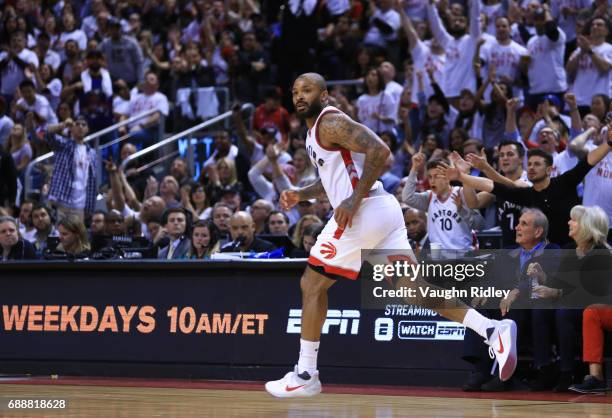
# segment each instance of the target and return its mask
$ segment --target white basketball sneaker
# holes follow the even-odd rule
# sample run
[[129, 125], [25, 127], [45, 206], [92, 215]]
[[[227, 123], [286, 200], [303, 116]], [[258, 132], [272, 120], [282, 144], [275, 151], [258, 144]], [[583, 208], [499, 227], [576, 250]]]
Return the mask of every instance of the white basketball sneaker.
[[298, 375], [298, 369], [296, 365], [294, 371], [288, 372], [282, 379], [265, 383], [265, 388], [267, 392], [276, 397], [282, 398], [297, 397], [308, 397], [316, 395], [322, 391], [322, 387], [319, 378], [319, 374], [317, 370], [312, 376], [306, 371]]
[[484, 341], [489, 345], [489, 354], [492, 359], [495, 358], [499, 366], [499, 374], [500, 380], [505, 381], [511, 378], [515, 370], [517, 363], [517, 327], [515, 322], [509, 319], [496, 321], [496, 327], [487, 329], [488, 338]]

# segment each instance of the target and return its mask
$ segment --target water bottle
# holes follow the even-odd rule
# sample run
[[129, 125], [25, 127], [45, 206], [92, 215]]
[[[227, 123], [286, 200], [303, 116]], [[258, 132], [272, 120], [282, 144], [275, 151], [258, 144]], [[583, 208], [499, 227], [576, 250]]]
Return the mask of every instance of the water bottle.
[[539, 282], [536, 276], [529, 276], [529, 278], [531, 286], [531, 299], [537, 299], [540, 297], [532, 291], [537, 286], [539, 286]]

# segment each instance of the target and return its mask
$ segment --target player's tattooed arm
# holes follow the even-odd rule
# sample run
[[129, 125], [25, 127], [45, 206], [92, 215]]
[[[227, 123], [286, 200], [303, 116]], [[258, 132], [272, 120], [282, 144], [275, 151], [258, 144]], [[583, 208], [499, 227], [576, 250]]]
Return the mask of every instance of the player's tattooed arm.
[[319, 138], [323, 145], [334, 147], [340, 147], [353, 152], [365, 154], [365, 160], [362, 174], [351, 196], [345, 199], [334, 211], [334, 218], [340, 230], [352, 226], [352, 220], [359, 208], [361, 201], [368, 193], [374, 183], [385, 171], [385, 164], [390, 154], [390, 150], [377, 135], [363, 125], [357, 123], [345, 115], [334, 113], [329, 113], [322, 118], [318, 126]]
[[326, 193], [323, 187], [321, 180], [319, 178], [313, 183], [297, 190], [299, 194], [300, 201], [304, 201], [310, 199], [315, 199], [325, 197]]
[[356, 188], [353, 194], [354, 198], [359, 201], [366, 196], [374, 183], [385, 172], [385, 164], [390, 154], [389, 148], [375, 133], [365, 126], [354, 121], [345, 115], [338, 113], [328, 113], [321, 120], [318, 127], [320, 140], [324, 143], [332, 147], [341, 147], [354, 152], [366, 154], [363, 172]]

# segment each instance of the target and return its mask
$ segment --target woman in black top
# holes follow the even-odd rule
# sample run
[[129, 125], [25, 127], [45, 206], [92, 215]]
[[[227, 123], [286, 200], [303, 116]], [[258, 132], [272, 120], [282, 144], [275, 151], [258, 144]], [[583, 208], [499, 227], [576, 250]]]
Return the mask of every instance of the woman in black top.
[[211, 220], [198, 220], [193, 226], [191, 234], [191, 247], [187, 258], [192, 259], [210, 259], [212, 254], [219, 252], [220, 248], [220, 242], [219, 242], [217, 229], [214, 225]]
[[14, 260], [37, 259], [36, 250], [34, 245], [20, 237], [17, 222], [15, 219], [9, 216], [0, 216], [0, 260]]

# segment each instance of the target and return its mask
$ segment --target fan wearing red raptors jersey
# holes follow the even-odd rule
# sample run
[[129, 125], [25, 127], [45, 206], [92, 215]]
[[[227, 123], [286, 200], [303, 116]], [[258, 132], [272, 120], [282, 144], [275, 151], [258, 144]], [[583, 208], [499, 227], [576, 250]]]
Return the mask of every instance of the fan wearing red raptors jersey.
[[[306, 122], [308, 129], [306, 145], [311, 162], [318, 168], [319, 179], [312, 184], [297, 190], [285, 190], [279, 201], [286, 211], [301, 201], [326, 196], [334, 210], [334, 215], [325, 226], [311, 250], [306, 269], [301, 279], [302, 303], [301, 340], [298, 364], [280, 380], [266, 382], [265, 389], [275, 397], [305, 397], [319, 394], [322, 389], [317, 368], [317, 359], [321, 331], [328, 309], [328, 289], [339, 279], [356, 280], [362, 264], [361, 249], [394, 249], [412, 255], [400, 206], [395, 197], [385, 192], [378, 178], [382, 175], [390, 150], [376, 134], [363, 125], [354, 121], [340, 110], [328, 105], [328, 93], [324, 77], [315, 73], [307, 73], [298, 77], [293, 84], [292, 95], [297, 115]], [[516, 324], [511, 320], [493, 321], [457, 301], [453, 301], [454, 309], [437, 309], [438, 313], [452, 320], [462, 323], [482, 336], [489, 345], [499, 364], [500, 379], [508, 380], [516, 367]], [[401, 285], [411, 283], [406, 279]]]

